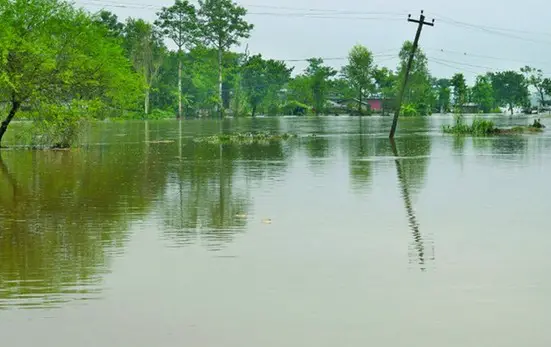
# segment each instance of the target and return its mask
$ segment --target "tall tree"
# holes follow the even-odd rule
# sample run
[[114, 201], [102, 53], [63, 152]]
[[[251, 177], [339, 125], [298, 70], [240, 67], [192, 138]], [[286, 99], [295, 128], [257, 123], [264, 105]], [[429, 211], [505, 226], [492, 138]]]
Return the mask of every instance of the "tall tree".
[[246, 22], [244, 18], [247, 12], [245, 8], [238, 5], [230, 0], [199, 0], [199, 20], [201, 32], [201, 37], [208, 46], [215, 48], [218, 52], [218, 87], [220, 116], [223, 112], [223, 53], [233, 45], [239, 44], [241, 39], [248, 38], [253, 27], [253, 25]]
[[109, 11], [105, 10], [101, 10], [97, 15], [96, 22], [101, 24], [105, 26], [108, 30], [109, 36], [116, 38], [120, 38], [122, 36], [124, 29], [124, 24], [119, 21], [117, 16]]
[[305, 72], [305, 76], [308, 78], [313, 100], [315, 114], [318, 115], [325, 109], [330, 83], [329, 79], [337, 74], [337, 71], [330, 67], [323, 65], [323, 59], [319, 58], [312, 58], [308, 60], [309, 64]]
[[433, 84], [437, 94], [437, 105], [438, 112], [445, 113], [450, 110], [451, 84], [451, 80], [444, 78], [436, 79]]
[[482, 112], [487, 113], [491, 113], [495, 106], [494, 90], [489, 76], [485, 75], [481, 75], [476, 77], [476, 82], [472, 89], [472, 94], [473, 102], [477, 103], [482, 111]]
[[157, 13], [158, 18], [154, 24], [159, 27], [164, 34], [173, 41], [178, 48], [178, 118], [182, 118], [182, 66], [183, 52], [184, 48], [191, 49], [198, 41], [198, 37], [199, 29], [195, 7], [186, 0], [176, 0], [174, 5], [170, 7], [163, 7], [161, 11]]
[[252, 116], [255, 116], [259, 104], [263, 102], [270, 92], [276, 92], [289, 80], [292, 69], [287, 68], [283, 62], [272, 60], [266, 60], [262, 59], [261, 55], [256, 55], [249, 58], [243, 67], [242, 78], [242, 82], [252, 110]]
[[504, 72], [490, 73], [491, 81], [495, 93], [496, 101], [501, 105], [507, 105], [512, 115], [514, 106], [523, 106], [527, 104], [529, 95], [528, 88], [526, 80], [522, 74], [515, 71], [502, 71]]
[[[9, 99], [10, 110], [0, 127], [0, 141], [22, 105], [30, 106], [36, 110], [51, 105], [56, 107], [56, 122], [67, 112], [83, 112], [76, 115], [92, 113], [92, 107], [107, 106], [113, 108], [126, 103], [134, 103], [139, 91], [137, 77], [131, 70], [130, 63], [124, 56], [118, 40], [109, 37], [107, 29], [82, 10], [77, 10], [68, 3], [55, 0], [14, 0], [0, 2], [0, 93]], [[64, 141], [59, 146], [69, 145]]]
[[362, 115], [362, 98], [365, 93], [373, 93], [375, 84], [373, 76], [374, 74], [373, 57], [371, 52], [365, 47], [361, 45], [355, 45], [350, 51], [348, 57], [348, 64], [343, 69], [343, 74], [349, 81], [357, 91], [358, 99], [358, 113]]
[[[415, 53], [410, 73], [408, 84], [404, 93], [404, 98], [405, 104], [415, 108], [418, 114], [425, 115], [429, 113], [432, 107], [433, 95], [430, 80], [430, 74], [428, 68], [428, 61], [426, 56], [421, 49], [417, 49]], [[400, 60], [397, 75], [398, 75], [397, 82], [395, 86], [396, 92], [402, 87], [400, 82], [404, 80], [407, 64], [413, 44], [411, 41], [405, 41], [401, 49], [399, 55]]]
[[462, 73], [457, 73], [452, 76], [451, 85], [453, 89], [455, 112], [461, 112], [462, 107], [465, 103], [467, 99], [467, 87], [465, 78]]
[[136, 71], [142, 76], [145, 88], [144, 103], [144, 112], [146, 116], [149, 114], [150, 106], [150, 96], [152, 87], [158, 76], [165, 54], [165, 48], [159, 32], [150, 24], [141, 19], [128, 18], [124, 30], [124, 45]]
[[394, 87], [396, 82], [396, 76], [394, 72], [386, 67], [380, 68], [375, 68], [374, 73], [374, 77], [377, 91], [381, 96], [383, 100], [382, 107], [384, 108], [382, 109], [383, 115], [388, 107], [395, 95], [395, 91]]
[[521, 72], [523, 73], [528, 84], [536, 89], [539, 97], [540, 107], [543, 107], [545, 104], [545, 83], [546, 78], [543, 77], [543, 72], [541, 69], [537, 69], [529, 66], [524, 66], [526, 67], [521, 68]]

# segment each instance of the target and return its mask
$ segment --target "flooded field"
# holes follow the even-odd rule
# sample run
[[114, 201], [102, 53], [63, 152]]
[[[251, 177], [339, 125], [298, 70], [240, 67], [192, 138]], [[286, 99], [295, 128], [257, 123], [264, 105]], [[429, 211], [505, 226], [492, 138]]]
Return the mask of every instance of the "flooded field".
[[[70, 151], [2, 151], [0, 163], [0, 340], [2, 346], [94, 347], [207, 346], [243, 347], [370, 346], [551, 346], [551, 298], [551, 198], [551, 133], [483, 138], [443, 136], [440, 126], [454, 122], [449, 116], [401, 120], [394, 147], [387, 138], [390, 118], [268, 118], [216, 121], [102, 123], [93, 125], [86, 135], [84, 148]], [[300, 137], [267, 145], [222, 145], [194, 143], [191, 137], [219, 132], [262, 130], [297, 133]], [[529, 123], [526, 118], [494, 118], [499, 127]], [[541, 120], [550, 129], [551, 119]]]

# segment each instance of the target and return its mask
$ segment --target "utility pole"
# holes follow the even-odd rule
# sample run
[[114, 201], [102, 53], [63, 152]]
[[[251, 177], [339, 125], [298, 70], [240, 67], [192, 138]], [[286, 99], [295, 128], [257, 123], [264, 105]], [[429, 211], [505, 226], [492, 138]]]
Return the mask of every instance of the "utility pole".
[[410, 53], [406, 69], [406, 71], [401, 90], [399, 91], [397, 109], [394, 116], [392, 125], [389, 137], [393, 138], [395, 134], [398, 119], [405, 91], [416, 50], [417, 50], [418, 44], [422, 29], [424, 25], [434, 26], [434, 19], [430, 22], [425, 22], [425, 17], [422, 10], [419, 20], [411, 19], [411, 13], [408, 17], [408, 22], [418, 23], [418, 27], [411, 52]]

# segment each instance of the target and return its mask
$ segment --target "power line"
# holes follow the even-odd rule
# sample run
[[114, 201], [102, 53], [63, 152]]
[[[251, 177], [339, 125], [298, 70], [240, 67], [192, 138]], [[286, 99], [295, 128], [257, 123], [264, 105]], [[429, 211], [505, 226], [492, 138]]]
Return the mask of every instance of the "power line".
[[265, 8], [282, 10], [303, 11], [315, 12], [328, 13], [353, 14], [381, 14], [402, 15], [407, 14], [407, 11], [402, 11], [398, 12], [396, 11], [390, 12], [392, 11], [380, 12], [371, 12], [352, 10], [333, 9], [315, 8], [306, 8], [288, 7], [268, 5], [261, 5], [243, 4], [244, 6], [249, 7]]
[[[311, 18], [316, 19], [338, 19], [373, 20], [397, 20], [398, 13], [394, 12], [368, 12], [346, 11], [324, 12], [315, 13], [313, 9], [303, 9], [304, 12], [247, 12], [247, 15], [266, 16]], [[81, 1], [80, 4], [84, 5], [100, 7], [125, 8], [132, 9], [142, 9], [159, 10], [163, 8], [162, 6], [149, 4], [137, 4], [118, 2], [93, 0]], [[356, 16], [359, 14], [363, 14], [367, 16]], [[329, 16], [328, 13], [333, 15]]]
[[470, 67], [480, 68], [484, 69], [493, 70], [491, 71], [495, 70], [494, 68], [486, 66], [477, 65], [466, 63], [465, 63], [443, 59], [431, 57], [428, 57], [428, 59], [430, 59], [433, 61], [438, 61], [446, 63], [454, 64], [459, 65]]
[[[535, 39], [514, 35], [499, 30], [507, 30], [511, 32], [519, 32], [512, 29], [490, 27], [458, 21], [440, 15], [439, 20], [445, 23], [457, 26], [463, 28], [478, 30], [497, 36], [504, 37], [504, 38], [520, 40], [524, 42], [529, 42], [533, 43], [551, 45], [551, 41], [541, 40]], [[541, 35], [542, 33], [536, 33]]]
[[454, 19], [440, 14], [436, 14], [437, 18], [444, 22], [449, 22], [465, 26], [487, 30], [518, 33], [522, 34], [537, 35], [550, 36], [551, 38], [551, 33], [546, 32], [542, 32], [523, 30], [507, 28], [503, 27], [489, 26], [471, 23], [460, 21]]
[[477, 58], [492, 60], [502, 61], [515, 62], [527, 65], [530, 64], [550, 64], [550, 61], [543, 62], [545, 61], [523, 61], [514, 59], [498, 57], [483, 55], [476, 54], [465, 52], [443, 49], [426, 48], [426, 50], [437, 52], [436, 51], [446, 54], [452, 54], [464, 56], [464, 57]]

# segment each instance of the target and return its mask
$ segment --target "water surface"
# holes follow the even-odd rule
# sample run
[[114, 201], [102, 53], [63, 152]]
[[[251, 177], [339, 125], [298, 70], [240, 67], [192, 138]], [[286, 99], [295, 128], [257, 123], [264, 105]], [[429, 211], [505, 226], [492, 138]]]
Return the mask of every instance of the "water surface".
[[[453, 122], [451, 117], [437, 116], [424, 119], [403, 119], [394, 146], [387, 139], [390, 118], [272, 118], [214, 121], [100, 123], [93, 126], [85, 136], [86, 147], [71, 151], [3, 151], [0, 163], [0, 339], [2, 346], [82, 346], [367, 346], [550, 346], [551, 334], [547, 328], [551, 315], [551, 268], [549, 222], [551, 186], [546, 184], [551, 167], [551, 134], [486, 138], [458, 138], [441, 135], [441, 125]], [[193, 143], [192, 137], [220, 131], [268, 130], [299, 133], [300, 138], [268, 145], [214, 145]], [[500, 125], [527, 124], [526, 118], [495, 118]]]

